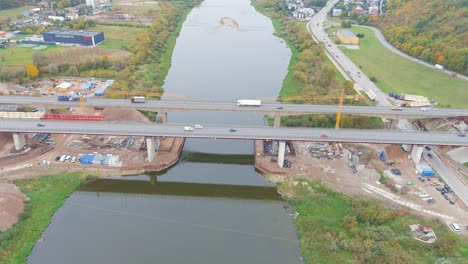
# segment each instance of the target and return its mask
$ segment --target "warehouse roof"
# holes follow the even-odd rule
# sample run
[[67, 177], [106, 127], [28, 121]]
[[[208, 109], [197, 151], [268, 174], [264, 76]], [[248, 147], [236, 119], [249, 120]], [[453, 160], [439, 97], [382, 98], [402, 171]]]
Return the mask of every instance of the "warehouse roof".
[[342, 29], [337, 31], [342, 34], [345, 37], [356, 37], [356, 35], [352, 32], [348, 30]]
[[90, 37], [95, 36], [103, 32], [85, 31], [67, 30], [57, 29], [53, 29], [51, 30], [43, 33], [52, 34], [62, 34], [66, 35], [83, 36], [88, 36]]

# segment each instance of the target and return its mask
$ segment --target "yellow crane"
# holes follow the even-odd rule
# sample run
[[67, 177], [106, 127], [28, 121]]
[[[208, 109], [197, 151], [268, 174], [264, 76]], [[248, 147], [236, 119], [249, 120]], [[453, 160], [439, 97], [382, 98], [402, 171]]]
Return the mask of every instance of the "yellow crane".
[[340, 126], [341, 120], [341, 118], [343, 107], [344, 99], [353, 99], [354, 101], [358, 101], [364, 98], [365, 97], [361, 94], [351, 95], [346, 95], [345, 97], [344, 90], [345, 89], [341, 89], [340, 94], [339, 96], [328, 95], [322, 96], [310, 96], [306, 95], [298, 96], [293, 96], [274, 98], [263, 98], [263, 100], [271, 100], [279, 102], [302, 101], [312, 100], [319, 99], [339, 99], [338, 106], [338, 111], [337, 111], [335, 127], [337, 130]]

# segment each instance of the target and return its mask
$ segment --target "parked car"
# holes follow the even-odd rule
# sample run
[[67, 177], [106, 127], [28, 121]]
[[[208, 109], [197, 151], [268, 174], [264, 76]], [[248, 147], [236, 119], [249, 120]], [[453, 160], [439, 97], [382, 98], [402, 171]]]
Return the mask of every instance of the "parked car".
[[396, 175], [401, 175], [401, 171], [398, 169], [391, 169], [391, 172]]
[[427, 146], [425, 146], [425, 148], [427, 151], [431, 151], [431, 147]]
[[76, 159], [76, 156], [74, 156], [72, 157], [70, 162], [73, 163], [75, 163]]
[[55, 161], [59, 161], [61, 156], [56, 156], [55, 159]]
[[453, 230], [456, 232], [459, 232], [460, 230], [460, 226], [459, 225], [455, 223], [451, 223], [450, 226], [452, 229]]

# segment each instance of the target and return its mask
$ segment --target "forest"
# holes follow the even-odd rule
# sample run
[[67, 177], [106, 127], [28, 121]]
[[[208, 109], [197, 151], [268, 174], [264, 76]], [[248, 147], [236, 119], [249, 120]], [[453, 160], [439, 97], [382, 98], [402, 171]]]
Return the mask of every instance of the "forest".
[[387, 12], [376, 20], [370, 23], [375, 25], [382, 29], [385, 37], [390, 43], [399, 49], [408, 54], [433, 64], [442, 64], [447, 68], [466, 75], [468, 71], [467, 67], [468, 61], [468, 0], [455, 0], [451, 1], [431, 0], [389, 0], [387, 4]]

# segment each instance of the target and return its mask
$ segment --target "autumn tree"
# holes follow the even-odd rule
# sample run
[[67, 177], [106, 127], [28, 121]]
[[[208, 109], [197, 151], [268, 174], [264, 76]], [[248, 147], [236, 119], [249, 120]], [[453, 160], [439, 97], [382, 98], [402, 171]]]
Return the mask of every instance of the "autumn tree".
[[28, 78], [33, 79], [37, 78], [39, 74], [39, 71], [36, 66], [35, 66], [31, 64], [27, 64], [26, 67], [26, 74]]

